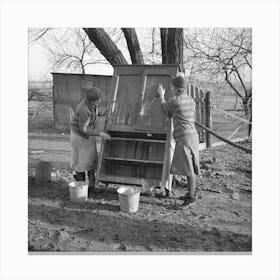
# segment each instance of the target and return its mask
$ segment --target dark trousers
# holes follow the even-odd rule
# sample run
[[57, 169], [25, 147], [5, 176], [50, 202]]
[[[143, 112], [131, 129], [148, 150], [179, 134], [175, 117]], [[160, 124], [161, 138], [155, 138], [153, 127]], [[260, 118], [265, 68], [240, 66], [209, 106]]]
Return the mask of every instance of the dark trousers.
[[[94, 169], [92, 169], [88, 171], [87, 172], [89, 183], [89, 187], [94, 187], [95, 180], [95, 176]], [[86, 172], [75, 172], [75, 173], [74, 177], [76, 181], [85, 181], [86, 179]]]

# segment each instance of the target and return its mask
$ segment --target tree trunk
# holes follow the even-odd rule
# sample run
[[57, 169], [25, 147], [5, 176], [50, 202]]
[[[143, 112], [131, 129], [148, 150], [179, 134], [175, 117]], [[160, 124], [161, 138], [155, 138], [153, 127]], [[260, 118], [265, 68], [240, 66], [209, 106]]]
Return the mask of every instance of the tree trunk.
[[161, 43], [162, 57], [162, 64], [168, 64], [167, 46], [168, 34], [168, 28], [160, 28]]
[[133, 65], [134, 64], [144, 64], [143, 56], [141, 51], [137, 35], [135, 29], [136, 28], [122, 28], [122, 30], [126, 39], [127, 44], [131, 59]]
[[183, 71], [184, 67], [183, 58], [183, 28], [162, 28], [160, 29], [161, 33], [161, 37], [162, 57], [162, 63], [165, 64], [177, 64], [180, 66], [180, 70]]
[[111, 65], [126, 64], [128, 64], [125, 58], [122, 53], [108, 35], [103, 28], [83, 28], [84, 30], [87, 34], [89, 38], [94, 44]]
[[170, 28], [168, 33], [167, 50], [169, 64], [179, 64], [181, 67], [182, 69], [183, 65], [183, 29], [181, 28]]

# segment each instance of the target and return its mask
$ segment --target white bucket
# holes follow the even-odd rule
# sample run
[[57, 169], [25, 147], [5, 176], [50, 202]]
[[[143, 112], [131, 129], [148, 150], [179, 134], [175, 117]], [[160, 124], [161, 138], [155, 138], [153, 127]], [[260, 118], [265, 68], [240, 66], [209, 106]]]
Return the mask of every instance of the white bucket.
[[139, 205], [140, 193], [140, 189], [138, 189], [131, 187], [125, 186], [121, 186], [123, 187], [118, 188], [117, 192], [118, 192], [119, 199], [120, 205], [120, 209], [122, 212], [131, 213], [136, 212], [138, 209]]
[[70, 197], [71, 201], [76, 202], [82, 202], [87, 201], [88, 195], [88, 183], [84, 181], [75, 181], [70, 183], [69, 182], [69, 187]]

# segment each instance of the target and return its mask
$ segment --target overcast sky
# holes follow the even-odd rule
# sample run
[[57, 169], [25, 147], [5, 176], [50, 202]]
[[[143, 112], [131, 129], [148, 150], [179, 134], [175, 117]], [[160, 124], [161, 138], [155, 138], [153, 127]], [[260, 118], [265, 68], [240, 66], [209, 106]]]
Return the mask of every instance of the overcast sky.
[[[50, 56], [48, 52], [42, 45], [39, 40], [39, 42], [34, 42], [29, 45], [29, 80], [51, 80], [53, 76], [49, 73], [52, 72], [52, 64], [49, 60]], [[137, 28], [136, 30], [141, 46], [142, 52], [145, 52], [145, 50], [150, 49], [152, 45], [150, 36], [151, 36], [148, 30], [152, 30], [149, 28]], [[101, 64], [95, 65], [91, 65], [87, 66], [87, 73], [93, 74], [108, 75], [113, 75], [113, 68], [108, 62], [108, 65]], [[130, 59], [127, 47], [125, 41], [118, 42], [118, 46], [128, 61], [129, 63]], [[44, 35], [44, 40], [48, 41], [48, 36]], [[62, 30], [67, 30], [64, 28], [59, 28]], [[159, 37], [159, 30], [157, 35]], [[58, 72], [63, 72], [62, 70]], [[33, 28], [34, 30], [37, 28]]]
[[[52, 76], [49, 72], [55, 72], [52, 67], [53, 62], [50, 61], [50, 54], [44, 46], [43, 48], [42, 39], [48, 47], [52, 45], [57, 47], [57, 42], [66, 47], [70, 46], [71, 52], [75, 46], [77, 41], [75, 33], [66, 33], [69, 32], [73, 32], [74, 28], [54, 28], [49, 31], [38, 41], [29, 43], [29, 80], [40, 80], [38, 81], [52, 80]], [[151, 34], [152, 28], [136, 28], [137, 33], [144, 59], [150, 56], [152, 48], [152, 36]], [[120, 36], [116, 34], [122, 34], [121, 38], [116, 44], [130, 64], [130, 58], [128, 49], [122, 33], [118, 31], [119, 28], [107, 28], [106, 31], [111, 32], [110, 36], [113, 40]], [[102, 64], [88, 65], [85, 72], [89, 74], [109, 75], [113, 75], [113, 67], [109, 64]], [[102, 58], [103, 62], [107, 62], [106, 61], [96, 48], [94, 53], [90, 52], [89, 59], [94, 60]], [[159, 29], [155, 28], [155, 47], [160, 51], [160, 38]], [[61, 72], [82, 73], [77, 70], [74, 71], [66, 68], [63, 70], [56, 71]], [[245, 71], [244, 74], [246, 79], [251, 80], [251, 71], [249, 71], [249, 75]], [[154, 63], [161, 63], [161, 58], [155, 57], [153, 55]], [[40, 31], [40, 28], [29, 28], [29, 34], [32, 34], [32, 30]], [[56, 41], [53, 40], [52, 33], [53, 31], [55, 35]], [[205, 27], [198, 30], [207, 30]], [[117, 33], [115, 33], [111, 30], [117, 30]]]
[[[51, 64], [48, 59], [48, 54], [46, 50], [39, 44], [32, 44], [29, 49], [29, 80], [51, 80], [53, 76], [49, 73], [53, 71], [52, 70]], [[93, 65], [90, 70], [91, 74], [101, 74], [99, 75], [105, 74], [112, 75], [113, 71], [113, 68], [109, 65]]]

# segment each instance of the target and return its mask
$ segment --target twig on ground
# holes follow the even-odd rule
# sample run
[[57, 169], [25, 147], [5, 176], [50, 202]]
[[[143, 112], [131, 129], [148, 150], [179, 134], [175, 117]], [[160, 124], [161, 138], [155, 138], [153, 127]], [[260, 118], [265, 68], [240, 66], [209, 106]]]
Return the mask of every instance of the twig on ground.
[[203, 188], [199, 189], [202, 191], [207, 191], [209, 192], [220, 193], [221, 195], [222, 191], [221, 190], [217, 190], [208, 188]]

